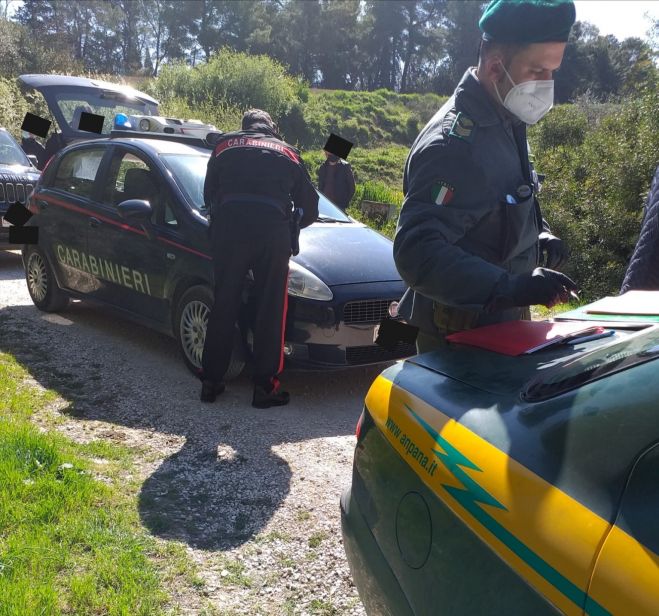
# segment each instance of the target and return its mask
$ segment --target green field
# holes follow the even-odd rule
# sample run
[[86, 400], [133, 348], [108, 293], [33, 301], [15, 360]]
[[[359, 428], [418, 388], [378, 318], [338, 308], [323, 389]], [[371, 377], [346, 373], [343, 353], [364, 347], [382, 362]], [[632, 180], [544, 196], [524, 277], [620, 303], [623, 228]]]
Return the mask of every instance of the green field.
[[161, 588], [158, 572], [152, 561], [158, 550], [155, 541], [143, 531], [134, 499], [114, 487], [112, 481], [104, 482], [97, 478], [100, 459], [105, 477], [129, 465], [128, 449], [99, 441], [79, 446], [52, 431], [41, 432], [30, 420], [32, 414], [56, 398], [51, 392], [39, 393], [32, 387], [21, 385], [27, 374], [10, 355], [0, 353], [0, 443], [0, 616], [19, 616], [68, 614], [151, 615], [162, 613], [168, 597]]

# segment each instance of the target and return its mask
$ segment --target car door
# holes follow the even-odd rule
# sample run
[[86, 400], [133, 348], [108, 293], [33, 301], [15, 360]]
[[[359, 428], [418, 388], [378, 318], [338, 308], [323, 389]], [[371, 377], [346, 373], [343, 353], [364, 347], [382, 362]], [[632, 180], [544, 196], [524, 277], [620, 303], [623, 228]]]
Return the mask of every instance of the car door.
[[66, 153], [57, 161], [55, 171], [49, 174], [49, 178], [38, 190], [34, 197], [38, 210], [39, 244], [49, 259], [61, 286], [86, 294], [93, 291], [95, 283], [87, 257], [87, 235], [88, 221], [95, 192], [97, 188], [96, 180], [107, 148], [98, 146], [76, 148]]
[[599, 603], [611, 614], [642, 616], [653, 616], [659, 613], [659, 443], [655, 443], [638, 457], [634, 465], [626, 486], [615, 523], [608, 534], [597, 559], [589, 591], [586, 613], [597, 613], [588, 606]]
[[[97, 286], [94, 294], [97, 298], [142, 317], [159, 322], [167, 322], [167, 308], [165, 294], [166, 255], [164, 245], [157, 240], [157, 231], [152, 223], [159, 218], [164, 207], [169, 184], [158, 170], [139, 149], [116, 145], [113, 149], [104, 177], [99, 181], [100, 187], [98, 200], [93, 207], [94, 211], [89, 220], [88, 241], [90, 257], [96, 264], [95, 271]], [[118, 204], [130, 199], [148, 200], [153, 209], [152, 218], [144, 224], [136, 220], [128, 220], [119, 215]]]

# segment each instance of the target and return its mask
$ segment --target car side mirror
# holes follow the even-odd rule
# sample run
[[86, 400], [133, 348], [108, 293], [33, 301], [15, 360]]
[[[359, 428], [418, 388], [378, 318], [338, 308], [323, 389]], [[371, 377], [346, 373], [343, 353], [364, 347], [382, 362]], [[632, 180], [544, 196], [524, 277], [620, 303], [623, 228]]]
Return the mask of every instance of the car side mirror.
[[141, 226], [149, 240], [155, 239], [155, 234], [150, 221], [152, 213], [152, 208], [149, 202], [145, 200], [135, 199], [129, 199], [118, 204], [117, 209], [122, 218], [135, 222]]
[[149, 201], [137, 199], [130, 199], [120, 203], [117, 207], [119, 213], [122, 218], [139, 222], [145, 222], [152, 216], [152, 208]]
[[32, 154], [28, 154], [27, 157], [33, 166], [36, 168], [38, 167], [38, 159], [36, 155]]

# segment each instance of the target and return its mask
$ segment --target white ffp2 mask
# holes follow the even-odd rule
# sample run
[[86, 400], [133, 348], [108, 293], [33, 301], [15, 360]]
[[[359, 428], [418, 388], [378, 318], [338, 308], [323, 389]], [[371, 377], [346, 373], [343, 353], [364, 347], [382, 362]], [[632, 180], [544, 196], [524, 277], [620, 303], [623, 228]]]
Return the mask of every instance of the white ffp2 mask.
[[494, 86], [499, 100], [504, 107], [527, 125], [535, 124], [553, 107], [554, 99], [554, 80], [534, 80], [515, 84], [505, 68], [503, 67], [505, 74], [513, 85], [503, 101], [502, 100], [495, 82]]

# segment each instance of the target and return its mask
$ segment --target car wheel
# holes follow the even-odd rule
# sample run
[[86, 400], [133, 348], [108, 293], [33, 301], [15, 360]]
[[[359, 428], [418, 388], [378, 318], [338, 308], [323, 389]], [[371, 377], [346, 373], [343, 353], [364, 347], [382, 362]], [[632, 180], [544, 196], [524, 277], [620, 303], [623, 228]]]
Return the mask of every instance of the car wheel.
[[[213, 302], [213, 295], [208, 287], [196, 286], [187, 290], [182, 296], [178, 304], [174, 329], [183, 357], [188, 369], [196, 375], [200, 369], [208, 319]], [[225, 380], [235, 379], [242, 371], [245, 365], [245, 356], [242, 339], [239, 329], [236, 325], [231, 360], [225, 376]]]
[[68, 306], [69, 298], [65, 292], [60, 289], [56, 280], [51, 266], [46, 256], [38, 247], [32, 246], [26, 252], [25, 264], [26, 282], [31, 299], [37, 308], [46, 312], [55, 312], [63, 310]]

